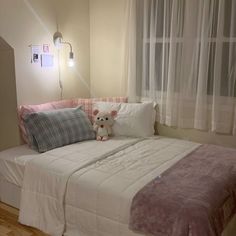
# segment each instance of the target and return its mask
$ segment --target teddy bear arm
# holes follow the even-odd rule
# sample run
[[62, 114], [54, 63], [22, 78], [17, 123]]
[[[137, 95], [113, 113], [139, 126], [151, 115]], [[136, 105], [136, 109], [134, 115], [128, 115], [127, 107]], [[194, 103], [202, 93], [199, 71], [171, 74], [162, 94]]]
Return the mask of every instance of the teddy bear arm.
[[109, 125], [107, 128], [108, 135], [112, 135], [112, 129]]
[[96, 131], [98, 131], [98, 126], [99, 125], [95, 124], [93, 126], [94, 131], [98, 132]]

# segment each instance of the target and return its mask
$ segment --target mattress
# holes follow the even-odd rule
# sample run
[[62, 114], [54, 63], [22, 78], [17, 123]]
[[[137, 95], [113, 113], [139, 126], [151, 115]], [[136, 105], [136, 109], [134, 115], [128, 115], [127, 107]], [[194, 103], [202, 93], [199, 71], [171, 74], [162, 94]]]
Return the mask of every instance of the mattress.
[[31, 149], [26, 145], [22, 145], [16, 147], [5, 150], [0, 152], [0, 178], [5, 180], [17, 186], [21, 187], [22, 185], [24, 170], [26, 163], [34, 158], [35, 158], [40, 154]]
[[[37, 157], [37, 156], [41, 154], [37, 152], [30, 148], [26, 145], [19, 145], [21, 146], [14, 147], [0, 152], [0, 178], [6, 180], [6, 181], [19, 187], [21, 187], [23, 183], [23, 179], [25, 167], [26, 163]], [[64, 155], [65, 153], [80, 152], [80, 155], [86, 156], [87, 155], [95, 155], [97, 147], [101, 150], [101, 146], [106, 150], [112, 150], [116, 145], [115, 143], [119, 142], [123, 143], [127, 140], [133, 140], [125, 137], [113, 138], [113, 140], [118, 141], [114, 143], [109, 141], [102, 144], [101, 142], [93, 141], [88, 141], [80, 142], [62, 147], [51, 150], [45, 153], [52, 156], [57, 156], [61, 154]]]
[[[113, 154], [102, 160], [86, 166], [73, 174], [69, 179], [66, 195], [66, 203], [65, 207], [66, 219], [66, 226], [67, 230], [64, 235], [72, 236], [77, 235], [79, 231], [81, 236], [94, 236], [98, 235], [105, 236], [136, 236], [140, 235], [133, 232], [128, 229], [129, 209], [132, 198], [136, 192], [150, 180], [159, 175], [198, 146], [198, 144], [186, 141], [166, 138], [162, 137], [157, 137], [154, 142], [146, 140], [146, 144], [139, 142], [131, 146], [128, 151], [122, 150], [113, 155]], [[21, 187], [22, 185], [26, 163], [32, 160], [33, 162], [39, 160], [37, 153], [24, 145], [18, 147], [10, 149], [6, 151], [0, 152], [0, 175], [9, 182]], [[126, 144], [127, 137], [124, 141], [120, 140], [118, 145], [109, 141], [105, 142], [87, 141], [55, 149], [46, 153], [53, 157], [66, 156], [73, 162], [77, 157], [77, 150], [80, 149], [80, 156], [81, 160], [87, 159], [88, 153], [92, 156], [96, 154], [96, 150], [100, 150], [101, 153], [109, 152], [116, 146]], [[222, 236], [230, 236], [235, 235], [236, 216]], [[146, 159], [138, 159], [142, 156], [146, 156]], [[122, 196], [118, 194], [122, 192]], [[137, 181], [132, 180], [137, 179]]]
[[[20, 205], [20, 200], [21, 188], [23, 183], [23, 179], [25, 168], [27, 162], [36, 158], [41, 154], [31, 149], [26, 145], [19, 145], [21, 146], [14, 147], [0, 152], [0, 201], [19, 209]], [[48, 152], [47, 153], [53, 156], [56, 156], [60, 154], [63, 155], [66, 153], [76, 152], [77, 148], [81, 151], [81, 155], [85, 156], [89, 153], [93, 155], [96, 153], [96, 145], [101, 150], [101, 144], [104, 148], [103, 149], [111, 150], [115, 147], [113, 146], [110, 141], [105, 143], [94, 141], [84, 141], [86, 142], [81, 142], [55, 149]], [[124, 142], [129, 138], [120, 137], [122, 138], [117, 139], [118, 142]]]

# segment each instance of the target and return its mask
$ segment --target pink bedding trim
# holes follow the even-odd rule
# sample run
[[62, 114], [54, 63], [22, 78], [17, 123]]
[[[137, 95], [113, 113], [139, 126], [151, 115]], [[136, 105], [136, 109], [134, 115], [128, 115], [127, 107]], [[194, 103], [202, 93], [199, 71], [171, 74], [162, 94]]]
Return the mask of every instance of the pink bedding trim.
[[18, 110], [19, 126], [22, 138], [25, 143], [29, 144], [27, 134], [24, 125], [23, 121], [23, 117], [27, 114], [35, 112], [43, 111], [47, 111], [52, 110], [65, 108], [76, 107], [76, 106], [73, 99], [69, 99], [71, 100], [67, 100], [57, 101], [52, 102], [36, 105], [24, 105], [20, 106]]
[[236, 212], [236, 149], [231, 149], [213, 145], [203, 145], [184, 158], [157, 178], [152, 181], [137, 193], [133, 200], [131, 208], [130, 224], [130, 228], [135, 231], [156, 236], [220, 236], [223, 230]]

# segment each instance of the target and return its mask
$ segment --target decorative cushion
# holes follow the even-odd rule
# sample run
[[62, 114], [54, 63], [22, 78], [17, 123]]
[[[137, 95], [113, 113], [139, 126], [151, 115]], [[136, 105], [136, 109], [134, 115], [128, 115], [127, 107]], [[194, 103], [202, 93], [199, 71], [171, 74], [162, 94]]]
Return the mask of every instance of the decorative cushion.
[[113, 126], [113, 131], [114, 135], [119, 136], [147, 137], [154, 135], [154, 121], [155, 123], [154, 117], [155, 113], [153, 103], [121, 103], [95, 102], [92, 110], [98, 109], [100, 111], [107, 111], [116, 110], [118, 113], [115, 119], [115, 122]]
[[83, 110], [84, 110], [91, 122], [93, 121], [93, 103], [100, 101], [105, 102], [122, 103], [126, 103], [128, 102], [128, 98], [126, 97], [108, 97], [104, 98], [93, 98], [87, 99], [79, 98], [77, 101], [77, 103], [75, 102], [77, 105], [77, 106], [81, 105]]
[[28, 136], [31, 147], [39, 152], [44, 152], [52, 149], [58, 147], [77, 142], [84, 140], [95, 139], [95, 134], [92, 125], [87, 116], [81, 108], [64, 108], [66, 109], [61, 109], [49, 111], [44, 111], [32, 113], [28, 114], [23, 117], [24, 123]]
[[25, 128], [23, 120], [23, 117], [28, 114], [35, 112], [44, 111], [48, 111], [57, 109], [68, 108], [74, 108], [81, 105], [83, 110], [84, 110], [91, 122], [92, 122], [92, 109], [93, 103], [97, 101], [112, 102], [120, 102], [118, 103], [126, 102], [127, 104], [128, 98], [126, 97], [109, 97], [107, 98], [78, 98], [66, 100], [56, 101], [42, 104], [38, 105], [23, 105], [19, 107], [18, 112], [19, 125], [21, 136], [24, 142], [28, 144], [30, 144]]
[[68, 100], [64, 100], [51, 102], [38, 105], [23, 105], [19, 107], [18, 112], [19, 126], [22, 138], [25, 143], [29, 144], [28, 136], [27, 135], [24, 124], [23, 117], [27, 115], [28, 114], [41, 111], [48, 111], [57, 109], [68, 108], [72, 108], [77, 106], [77, 103], [72, 99]]

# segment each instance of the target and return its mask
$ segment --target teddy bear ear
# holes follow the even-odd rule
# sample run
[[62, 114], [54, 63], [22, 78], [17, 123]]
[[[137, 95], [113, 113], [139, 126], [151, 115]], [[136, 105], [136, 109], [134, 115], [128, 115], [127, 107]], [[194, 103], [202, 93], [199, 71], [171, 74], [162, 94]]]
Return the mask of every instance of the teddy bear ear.
[[99, 109], [98, 111], [97, 109], [93, 111], [93, 115], [95, 115], [95, 116], [99, 113]]
[[117, 115], [117, 111], [113, 110], [112, 112], [111, 110], [111, 115], [112, 117], [116, 117]]

